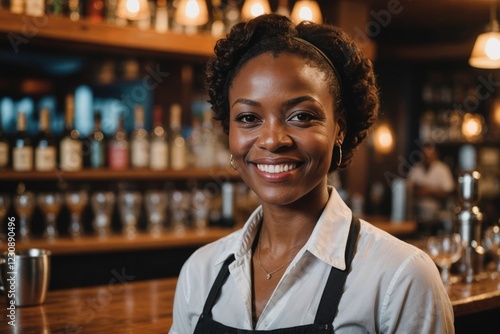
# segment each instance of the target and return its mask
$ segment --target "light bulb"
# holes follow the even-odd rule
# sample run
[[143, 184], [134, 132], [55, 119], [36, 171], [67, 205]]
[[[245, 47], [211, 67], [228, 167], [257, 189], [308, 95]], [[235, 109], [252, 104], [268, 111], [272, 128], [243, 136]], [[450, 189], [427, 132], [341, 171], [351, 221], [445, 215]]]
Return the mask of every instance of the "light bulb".
[[310, 21], [316, 23], [322, 23], [322, 16], [321, 11], [317, 2], [310, 0], [300, 0], [295, 3], [292, 11], [291, 16], [292, 21], [296, 24], [300, 23], [302, 21]]
[[488, 57], [493, 60], [497, 60], [500, 59], [500, 40], [495, 37], [490, 37], [487, 41], [485, 45], [485, 52]]
[[242, 11], [242, 18], [245, 20], [251, 19], [264, 14], [269, 13], [271, 12], [269, 2], [266, 0], [246, 0], [244, 4], [241, 13]]

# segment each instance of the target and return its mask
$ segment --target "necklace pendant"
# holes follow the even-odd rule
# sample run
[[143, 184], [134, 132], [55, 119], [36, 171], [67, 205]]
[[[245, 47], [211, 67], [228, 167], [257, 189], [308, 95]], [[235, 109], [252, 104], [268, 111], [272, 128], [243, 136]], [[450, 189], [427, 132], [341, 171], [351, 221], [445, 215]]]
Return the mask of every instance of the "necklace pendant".
[[267, 280], [270, 280], [272, 278], [272, 274], [270, 274], [268, 273], [266, 277]]

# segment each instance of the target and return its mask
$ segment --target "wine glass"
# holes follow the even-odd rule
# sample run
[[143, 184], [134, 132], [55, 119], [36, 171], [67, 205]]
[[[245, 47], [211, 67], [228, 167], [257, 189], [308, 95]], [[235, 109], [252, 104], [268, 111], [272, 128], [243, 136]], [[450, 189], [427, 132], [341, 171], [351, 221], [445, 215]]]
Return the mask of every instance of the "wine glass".
[[5, 232], [4, 234], [3, 225], [3, 221], [7, 213], [10, 206], [10, 195], [6, 193], [0, 193], [0, 245], [6, 234]]
[[497, 225], [487, 228], [484, 234], [483, 241], [484, 247], [494, 255], [496, 259], [496, 272], [494, 276], [498, 276], [498, 272], [500, 272], [500, 226]]
[[62, 202], [62, 197], [59, 193], [51, 192], [45, 193], [40, 193], [37, 198], [38, 205], [44, 216], [46, 227], [44, 233], [44, 237], [48, 239], [49, 241], [53, 241], [58, 235], [57, 226], [56, 227], [57, 218], [61, 208]]
[[121, 191], [119, 194], [119, 211], [122, 224], [122, 231], [128, 239], [132, 239], [136, 236], [137, 232], [137, 227], [138, 219], [140, 212], [142, 200], [142, 193], [135, 191]]
[[192, 214], [194, 221], [194, 226], [199, 234], [205, 232], [208, 225], [208, 218], [210, 206], [211, 201], [209, 195], [205, 192], [196, 188], [192, 193]]
[[188, 192], [176, 190], [172, 192], [169, 204], [170, 204], [171, 218], [171, 226], [175, 234], [180, 235], [185, 233], [187, 225], [188, 219], [188, 215], [190, 204], [190, 197]]
[[168, 201], [168, 197], [166, 192], [159, 191], [153, 190], [148, 190], [145, 194], [144, 199], [145, 203], [145, 207], [147, 215], [147, 228], [148, 232], [155, 236], [159, 236], [163, 232], [166, 219], [166, 214]]
[[28, 242], [30, 239], [30, 235], [31, 231], [30, 227], [31, 219], [35, 205], [35, 197], [34, 192], [29, 191], [17, 193], [14, 197], [14, 208], [16, 212], [19, 217], [19, 237], [20, 242]]
[[91, 199], [91, 205], [94, 213], [93, 228], [99, 238], [106, 238], [111, 232], [111, 216], [113, 208], [115, 201], [115, 196], [113, 192], [105, 191], [99, 191], [92, 194]]
[[81, 219], [82, 213], [88, 203], [88, 195], [86, 191], [82, 190], [78, 191], [71, 191], [65, 194], [65, 203], [69, 210], [71, 215], [70, 222], [68, 230], [71, 237], [78, 238], [82, 236], [83, 232], [83, 225]]
[[444, 284], [450, 284], [450, 266], [459, 260], [462, 254], [462, 242], [460, 234], [456, 233], [450, 233], [437, 236], [432, 236], [427, 239], [427, 252], [433, 260], [441, 269], [441, 277]]

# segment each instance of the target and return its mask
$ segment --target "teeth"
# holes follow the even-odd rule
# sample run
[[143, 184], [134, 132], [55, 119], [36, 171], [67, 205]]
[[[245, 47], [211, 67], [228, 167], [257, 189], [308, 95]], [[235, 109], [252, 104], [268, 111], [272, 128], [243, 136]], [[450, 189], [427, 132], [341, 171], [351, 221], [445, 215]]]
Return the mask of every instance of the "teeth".
[[287, 164], [273, 165], [261, 164], [257, 164], [257, 168], [261, 171], [268, 173], [281, 173], [283, 172], [290, 171], [296, 168], [296, 164]]

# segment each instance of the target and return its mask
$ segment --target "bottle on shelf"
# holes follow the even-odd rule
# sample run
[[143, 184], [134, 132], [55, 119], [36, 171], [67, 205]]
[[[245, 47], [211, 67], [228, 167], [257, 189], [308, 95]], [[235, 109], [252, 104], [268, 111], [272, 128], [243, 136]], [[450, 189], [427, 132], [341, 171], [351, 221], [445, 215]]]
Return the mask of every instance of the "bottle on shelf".
[[25, 5], [24, 0], [11, 0], [10, 3], [10, 9], [12, 13], [19, 14], [23, 14], [25, 9]]
[[200, 168], [212, 168], [216, 166], [217, 162], [217, 157], [216, 146], [217, 144], [212, 121], [212, 113], [210, 109], [203, 111], [202, 136], [202, 146], [201, 155], [197, 156], [198, 160], [202, 162], [198, 164]]
[[25, 14], [31, 16], [44, 16], [45, 4], [44, 0], [25, 0]]
[[227, 33], [230, 31], [233, 26], [239, 22], [240, 22], [240, 10], [238, 6], [238, 2], [235, 0], [228, 0], [224, 10], [224, 21], [226, 32]]
[[26, 131], [27, 125], [26, 116], [24, 112], [19, 112], [17, 116], [17, 133], [14, 141], [13, 148], [13, 169], [16, 171], [29, 171], [33, 169], [33, 147], [29, 136]]
[[168, 145], [167, 134], [163, 125], [163, 110], [161, 106], [154, 106], [154, 126], [153, 130], [151, 134], [150, 151], [150, 168], [154, 170], [164, 170], [168, 168]]
[[212, 18], [210, 30], [212, 35], [217, 37], [223, 35], [225, 31], [224, 17], [224, 13], [222, 9], [221, 0], [212, 0]]
[[129, 146], [127, 138], [127, 134], [124, 128], [124, 116], [120, 114], [118, 125], [116, 130], [109, 144], [109, 149], [108, 153], [109, 161], [109, 169], [117, 169], [121, 170], [129, 168]]
[[155, 31], [161, 33], [162, 33], [166, 32], [169, 28], [169, 21], [167, 5], [167, 1], [165, 0], [158, 0], [157, 3], [155, 19]]
[[134, 113], [135, 118], [135, 122], [134, 130], [132, 133], [130, 143], [131, 141], [131, 166], [134, 168], [147, 168], [149, 165], [149, 155], [150, 145], [148, 133], [144, 127], [144, 109], [142, 105], [136, 105]]
[[67, 94], [66, 99], [65, 124], [65, 128], [60, 143], [60, 169], [66, 171], [77, 171], [82, 169], [83, 165], [83, 154], [82, 143], [79, 137], [79, 132], [74, 127], [74, 104], [75, 106], [74, 97], [72, 94]]
[[39, 128], [39, 133], [36, 138], [35, 143], [35, 170], [40, 171], [51, 171], [55, 170], [56, 166], [56, 142], [54, 137], [50, 129], [50, 117], [48, 108], [43, 108], [40, 113]]
[[10, 144], [9, 146], [9, 141], [5, 135], [2, 124], [2, 118], [0, 114], [0, 169], [3, 169], [9, 167], [9, 150]]
[[172, 170], [181, 170], [187, 168], [187, 151], [186, 142], [181, 132], [181, 106], [178, 104], [172, 104], [170, 111], [170, 149], [171, 157], [170, 162]]
[[94, 22], [103, 22], [105, 13], [104, 0], [87, 0], [86, 3], [86, 15], [88, 20]]
[[70, 20], [75, 21], [79, 20], [81, 17], [80, 3], [79, 0], [68, 0], [69, 14], [69, 16]]
[[89, 160], [88, 166], [92, 168], [100, 168], [104, 167], [105, 163], [105, 136], [102, 130], [101, 125], [101, 113], [95, 113], [94, 118], [94, 129], [88, 138], [89, 142], [89, 146], [90, 154], [88, 154]]

